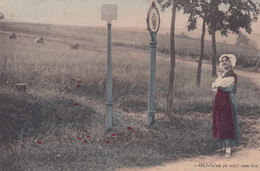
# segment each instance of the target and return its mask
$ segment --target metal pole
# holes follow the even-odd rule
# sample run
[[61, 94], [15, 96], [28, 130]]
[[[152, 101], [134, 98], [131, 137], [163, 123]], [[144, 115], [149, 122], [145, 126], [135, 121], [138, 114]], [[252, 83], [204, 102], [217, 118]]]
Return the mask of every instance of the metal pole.
[[108, 68], [107, 77], [106, 94], [106, 130], [108, 131], [112, 129], [113, 115], [113, 107], [112, 90], [112, 67], [111, 50], [111, 23], [109, 23], [107, 24], [108, 28], [108, 41], [107, 56], [107, 60]]
[[149, 89], [148, 105], [147, 118], [147, 125], [150, 126], [153, 124], [154, 124], [155, 120], [154, 101], [155, 91], [155, 86], [156, 68], [156, 47], [157, 43], [156, 38], [156, 33], [151, 33], [152, 41], [151, 39], [150, 46], [150, 72]]

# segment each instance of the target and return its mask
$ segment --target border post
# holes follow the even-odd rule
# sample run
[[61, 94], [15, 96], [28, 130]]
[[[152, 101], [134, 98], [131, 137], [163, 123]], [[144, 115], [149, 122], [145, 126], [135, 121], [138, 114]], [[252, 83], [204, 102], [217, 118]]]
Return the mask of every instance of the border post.
[[148, 98], [148, 102], [147, 121], [147, 125], [150, 126], [154, 124], [155, 120], [154, 100], [155, 94], [155, 89], [156, 69], [156, 50], [157, 40], [156, 40], [158, 29], [159, 31], [160, 23], [160, 17], [158, 8], [156, 7], [154, 2], [152, 2], [152, 4], [148, 11], [147, 17], [146, 22], [147, 20], [147, 28], [150, 33], [151, 38], [150, 47], [150, 74], [149, 83]]
[[106, 130], [107, 132], [111, 130], [113, 126], [113, 107], [112, 88], [112, 66], [111, 39], [111, 25], [112, 27], [111, 21], [117, 19], [117, 5], [105, 4], [103, 6], [102, 4], [101, 15], [101, 20], [103, 20], [107, 21], [107, 69], [108, 67], [107, 73], [106, 92]]

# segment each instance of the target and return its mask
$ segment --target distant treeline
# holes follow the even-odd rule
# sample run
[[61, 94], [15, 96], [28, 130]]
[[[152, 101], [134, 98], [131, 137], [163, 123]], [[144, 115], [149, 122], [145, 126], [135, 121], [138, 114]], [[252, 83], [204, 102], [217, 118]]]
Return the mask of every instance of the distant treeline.
[[[246, 48], [233, 45], [229, 45], [221, 43], [218, 43], [218, 53], [219, 55], [225, 53], [234, 53], [237, 58], [237, 67], [239, 68], [243, 68], [251, 70], [251, 71], [260, 72], [260, 52], [259, 50]], [[180, 34], [182, 35], [176, 35], [176, 50], [175, 50], [177, 55], [182, 58], [190, 58], [194, 60], [198, 60], [200, 56], [199, 50], [199, 40], [197, 39], [192, 38], [186, 35]], [[113, 42], [113, 45], [126, 47], [144, 50], [149, 50], [149, 44], [138, 44], [134, 43], [118, 42]], [[165, 41], [159, 40], [158, 41], [157, 51], [161, 53], [170, 55], [170, 48], [169, 44], [165, 43]], [[210, 46], [211, 42], [207, 41], [206, 43], [206, 47], [204, 56], [204, 60], [206, 60], [210, 62], [212, 58], [212, 54]]]

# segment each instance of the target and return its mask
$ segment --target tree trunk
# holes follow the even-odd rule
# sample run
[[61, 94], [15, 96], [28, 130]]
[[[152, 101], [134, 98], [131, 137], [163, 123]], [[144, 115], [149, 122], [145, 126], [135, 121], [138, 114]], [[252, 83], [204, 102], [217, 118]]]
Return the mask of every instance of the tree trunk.
[[197, 78], [197, 86], [200, 86], [201, 76], [202, 61], [204, 56], [204, 44], [205, 32], [206, 28], [205, 27], [206, 23], [204, 17], [203, 19], [202, 29], [201, 42], [201, 51], [200, 58], [198, 62]]
[[216, 33], [215, 35], [216, 31], [214, 30], [212, 30], [212, 49], [213, 53], [212, 60], [212, 77], [216, 76], [216, 62], [217, 56], [216, 41]]
[[173, 87], [174, 83], [175, 69], [175, 27], [176, 9], [176, 3], [173, 3], [172, 12], [171, 26], [170, 37], [171, 55], [170, 68], [169, 83], [167, 96], [166, 113], [170, 116], [172, 111], [173, 99]]

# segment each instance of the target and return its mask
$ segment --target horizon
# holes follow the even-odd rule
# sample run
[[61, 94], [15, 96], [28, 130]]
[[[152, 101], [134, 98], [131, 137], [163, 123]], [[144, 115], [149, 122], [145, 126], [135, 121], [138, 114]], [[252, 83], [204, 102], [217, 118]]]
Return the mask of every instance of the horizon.
[[[112, 22], [113, 27], [122, 28], [127, 28], [146, 29], [146, 18], [148, 10], [152, 4], [153, 0], [145, 0], [141, 1], [135, 0], [130, 1], [124, 0], [102, 0], [94, 2], [90, 0], [74, 0], [76, 1], [61, 0], [0, 0], [0, 12], [2, 12], [5, 17], [2, 21], [13, 22], [28, 23], [49, 24], [71, 26], [96, 27], [106, 27], [106, 22], [101, 20], [101, 6], [104, 4], [116, 4], [118, 7], [118, 15], [117, 20], [113, 21]], [[165, 9], [165, 13], [161, 11], [157, 2], [156, 4], [157, 8], [159, 9], [160, 13], [161, 22], [160, 29], [170, 29], [171, 15], [171, 9], [169, 8]], [[182, 14], [182, 12], [177, 12], [175, 28], [185, 29], [184, 32], [187, 32], [186, 26], [187, 24], [187, 15]], [[260, 29], [259, 31], [260, 23], [258, 19], [258, 22], [252, 23], [252, 33], [260, 34]], [[201, 23], [199, 20], [198, 25], [198, 30], [200, 29]]]

